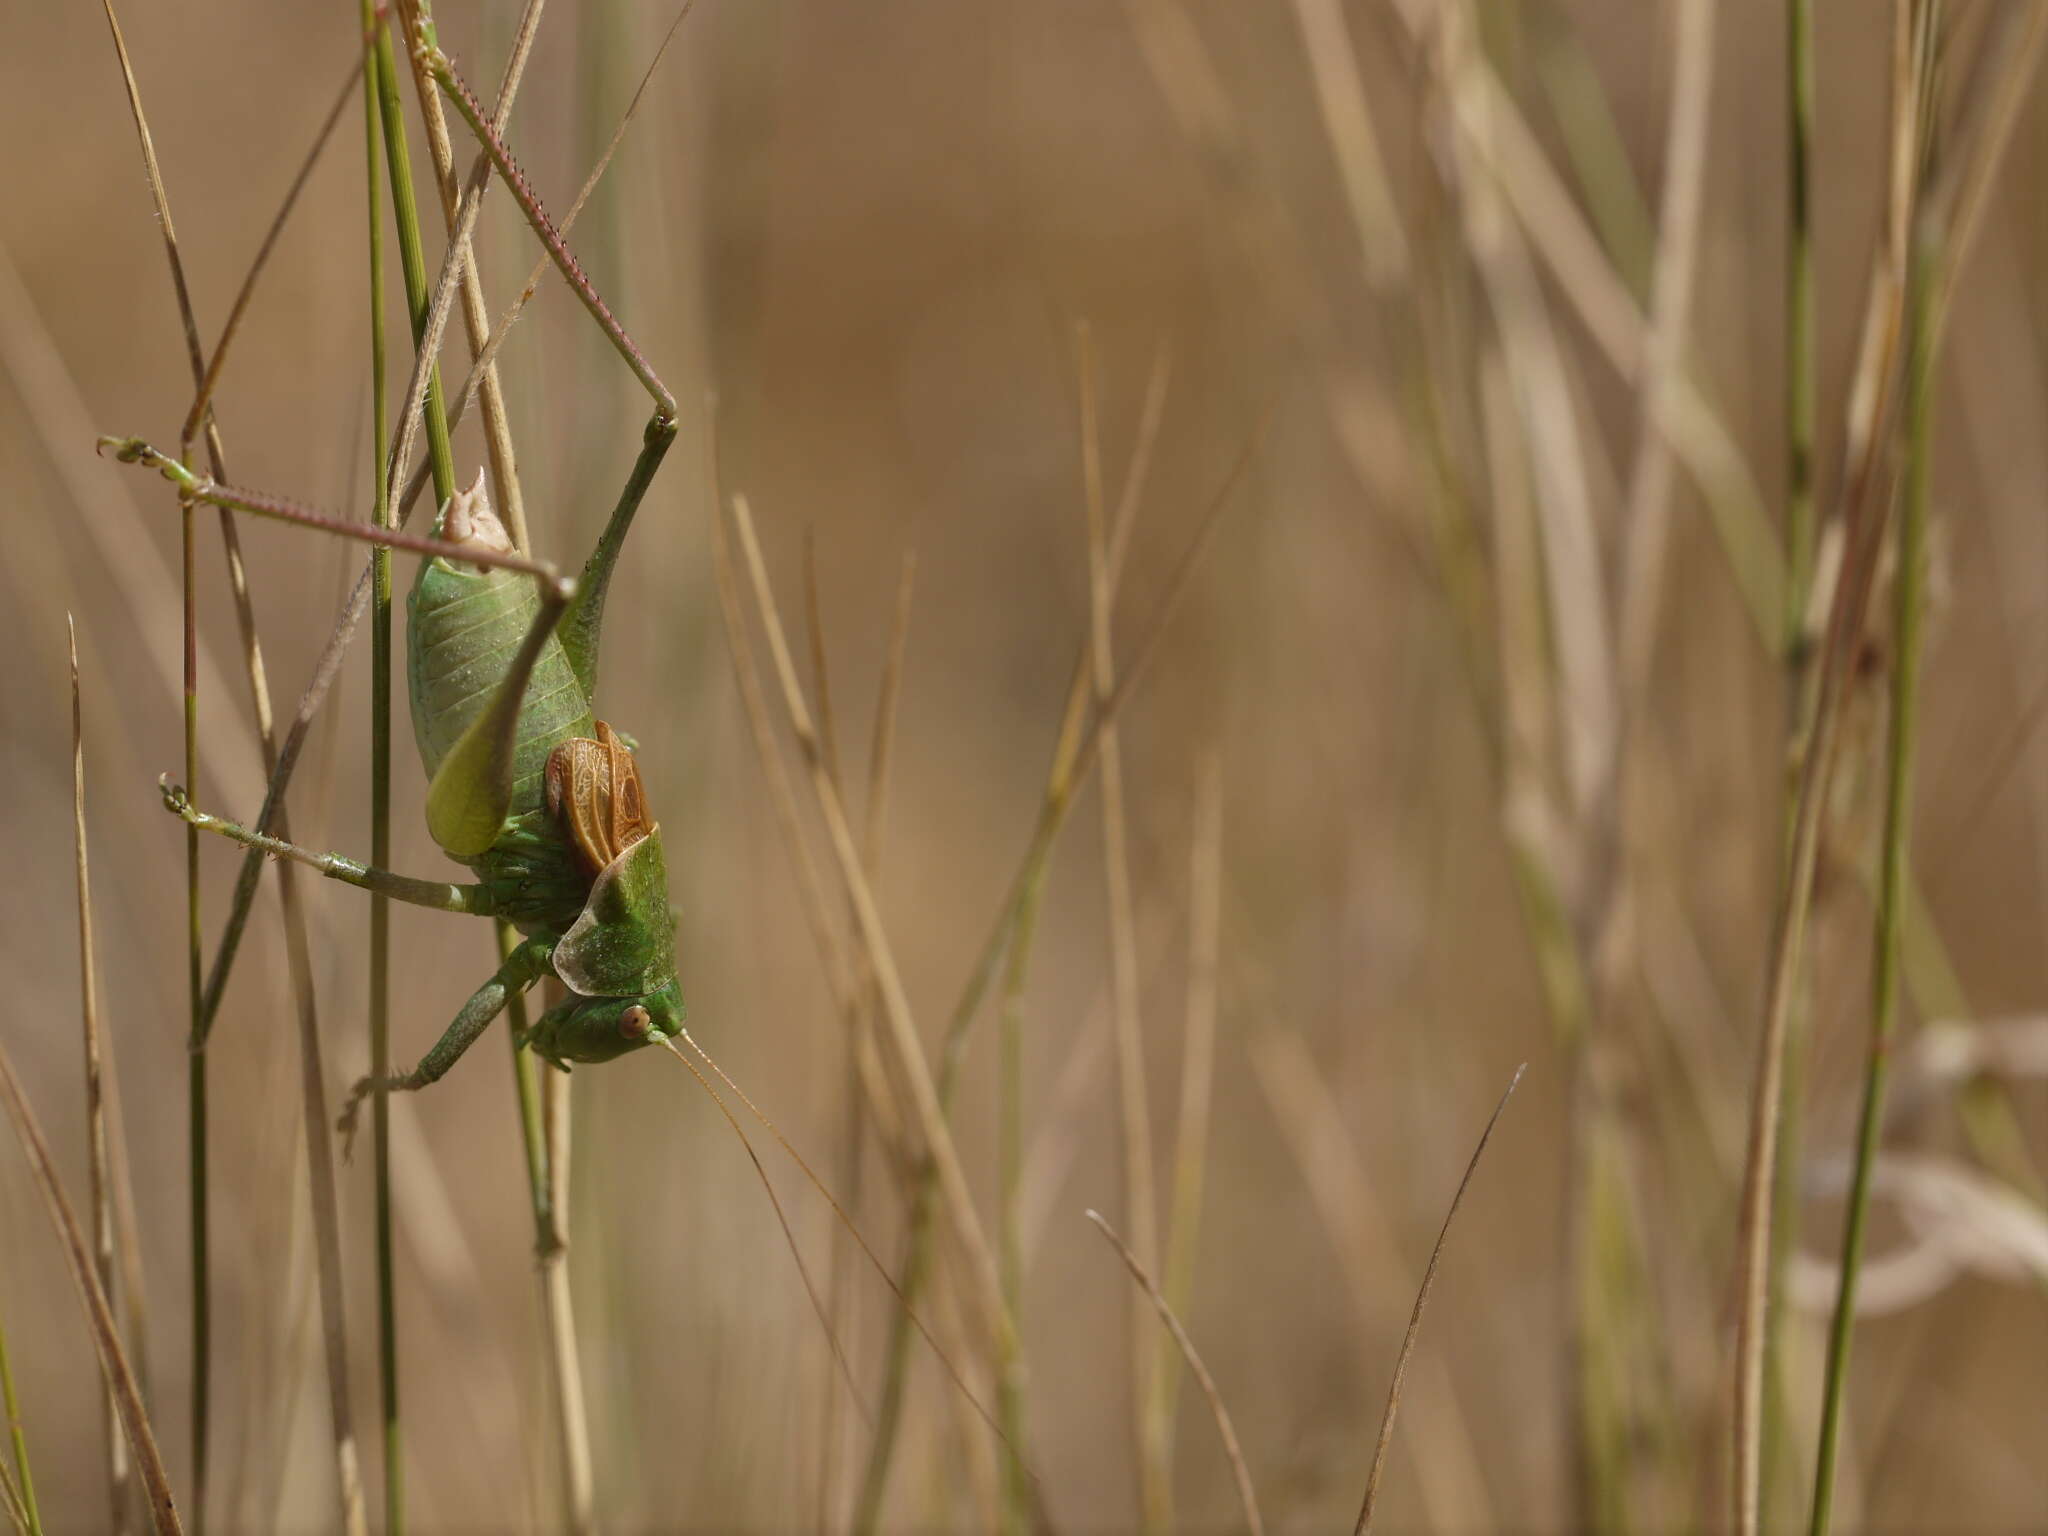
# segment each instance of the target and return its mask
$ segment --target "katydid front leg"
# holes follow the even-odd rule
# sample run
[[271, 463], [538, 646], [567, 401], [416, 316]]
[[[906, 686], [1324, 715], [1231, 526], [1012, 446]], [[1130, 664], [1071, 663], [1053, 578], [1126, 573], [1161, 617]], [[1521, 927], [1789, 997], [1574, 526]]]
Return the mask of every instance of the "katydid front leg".
[[214, 832], [273, 857], [286, 858], [310, 867], [322, 875], [399, 901], [436, 910], [482, 916], [496, 915], [496, 907], [484, 885], [423, 880], [367, 865], [337, 853], [316, 851], [250, 829], [202, 811], [192, 804], [187, 790], [163, 777], [158, 781], [166, 808], [194, 827]]
[[345, 1138], [352, 1140], [361, 1103], [381, 1086], [390, 1091], [416, 1091], [439, 1080], [512, 1000], [549, 972], [549, 963], [556, 941], [552, 938], [531, 938], [517, 946], [494, 975], [471, 996], [437, 1042], [411, 1072], [379, 1079], [367, 1076], [355, 1083], [336, 1125]]

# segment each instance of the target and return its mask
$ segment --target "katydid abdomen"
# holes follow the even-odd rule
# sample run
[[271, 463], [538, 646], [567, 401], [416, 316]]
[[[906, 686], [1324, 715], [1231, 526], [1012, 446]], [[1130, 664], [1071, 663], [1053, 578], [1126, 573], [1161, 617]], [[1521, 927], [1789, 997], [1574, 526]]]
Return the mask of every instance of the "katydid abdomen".
[[[505, 571], [462, 569], [439, 556], [423, 562], [408, 602], [408, 665], [414, 734], [430, 781], [461, 737], [482, 715], [539, 614], [541, 603], [531, 580]], [[520, 706], [509, 813], [514, 816], [540, 808], [546, 758], [563, 741], [596, 734], [593, 714], [558, 640], [551, 635], [544, 643]]]

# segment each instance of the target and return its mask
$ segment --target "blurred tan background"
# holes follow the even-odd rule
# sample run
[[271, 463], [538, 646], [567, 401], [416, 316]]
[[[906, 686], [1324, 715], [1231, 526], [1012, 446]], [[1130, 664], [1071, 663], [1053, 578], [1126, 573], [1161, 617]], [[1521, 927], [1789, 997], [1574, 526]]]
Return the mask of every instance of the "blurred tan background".
[[[714, 390], [725, 485], [747, 492], [788, 614], [813, 539], [841, 745], [859, 794], [900, 557], [918, 560], [879, 896], [921, 1028], [933, 1046], [1029, 837], [1089, 597], [1074, 326], [1091, 326], [1112, 493], [1121, 483], [1163, 357], [1160, 427], [1118, 608], [1126, 656], [1257, 427], [1271, 421], [1122, 726], [1153, 1141], [1170, 1171], [1188, 991], [1191, 858], [1199, 790], [1212, 759], [1223, 808], [1216, 1106], [1189, 1324], [1243, 1437], [1269, 1523], [1327, 1529], [1355, 1513], [1405, 1316], [1480, 1126], [1518, 1062], [1530, 1067], [1454, 1229], [1418, 1356], [1381, 1511], [1382, 1529], [1567, 1529], [1587, 1518], [1574, 1472], [1569, 1229], [1575, 1062], [1589, 1062], [1628, 1256], [1608, 1295], [1598, 1391], [1623, 1413], [1623, 1500], [1636, 1529], [1719, 1521], [1733, 1274], [1734, 1192], [1757, 1027], [1782, 794], [1781, 683], [1695, 484], [1681, 470], [1643, 707], [1616, 792], [1633, 879], [1623, 961], [1600, 988], [1588, 1057], [1563, 1042], [1519, 891], [1488, 677], [1550, 663], [1522, 649], [1508, 525], [1534, 482], [1490, 452], [1482, 363], [1493, 330], [1464, 222], [1479, 172], [1454, 144], [1431, 47], [1408, 26], [1435, 7], [1378, 0], [698, 0], [572, 243], [687, 408], [612, 597], [601, 712], [640, 742], [668, 842], [692, 1030], [840, 1189], [846, 1048], [733, 683], [712, 581], [705, 431], [695, 403]], [[74, 613], [85, 683], [92, 850], [104, 999], [118, 1060], [148, 1280], [154, 1414], [176, 1474], [188, 1468], [181, 841], [153, 778], [180, 763], [175, 506], [167, 487], [91, 455], [96, 433], [172, 440], [191, 396], [185, 350], [104, 18], [90, 5], [12, 7], [0, 90], [0, 934], [12, 982], [6, 1041], [77, 1191], [83, 1182], [63, 615]], [[576, 1278], [601, 1509], [607, 1529], [838, 1526], [866, 1437], [843, 1403], [828, 1457], [822, 1398], [832, 1379], [825, 1341], [741, 1149], [673, 1063], [640, 1056], [576, 1074]], [[2045, 657], [2040, 217], [2047, 123], [2029, 101], [1969, 259], [1939, 374], [1937, 603], [1927, 670], [1918, 822], [1921, 875], [1957, 983], [1975, 1017], [2040, 1007], [2048, 771], [2030, 729]], [[505, 1049], [496, 1033], [433, 1092], [397, 1106], [402, 1330], [415, 1524], [424, 1531], [553, 1528], [541, 1334]], [[1092, 782], [1057, 850], [1026, 1005], [1024, 1093], [1040, 1221], [1024, 1293], [1031, 1450], [1062, 1529], [1129, 1527], [1138, 1513], [1126, 1406], [1127, 1279], [1083, 1209], [1125, 1228], [1101, 828]], [[215, 1038], [216, 1529], [328, 1529], [332, 1495], [296, 1094], [297, 1044], [270, 877]], [[1861, 1327], [1843, 1517], [1860, 1529], [2015, 1529], [2038, 1521], [2044, 1309], [2023, 1264], [1962, 1277]], [[132, 5], [123, 14], [206, 338], [338, 90], [357, 48], [354, 6]], [[368, 462], [362, 128], [352, 104], [260, 288], [216, 404], [236, 481], [360, 513]], [[1781, 8], [1748, 0], [1717, 5], [1688, 356], [1774, 526], [1782, 500], [1784, 198]], [[1671, 5], [1614, 0], [1486, 5], [1483, 46], [1625, 294], [1647, 294], [1678, 35]], [[502, 356], [542, 553], [578, 561], [622, 480], [646, 415], [632, 380], [552, 275]], [[1816, 153], [1822, 508], [1842, 483], [1843, 412], [1884, 190], [1882, 7], [1822, 6]], [[0, 1310], [52, 1529], [89, 1530], [103, 1505], [91, 1345], [22, 1158], [0, 1154]], [[1852, 1126], [1863, 1035], [1880, 700], [1851, 740], [1817, 921], [1808, 1152], [1838, 1158]], [[597, 156], [672, 14], [658, 5], [550, 5], [510, 135], [543, 197], [561, 207]], [[1535, 257], [1608, 623], [1614, 622], [1639, 397]], [[329, 540], [243, 520], [270, 683], [287, 715], [359, 558]], [[197, 799], [253, 815], [259, 771], [217, 534], [201, 517], [206, 730]], [[291, 802], [300, 840], [363, 855], [367, 653], [357, 646], [319, 724]], [[397, 911], [396, 1050], [411, 1061], [492, 968], [488, 929], [456, 917]], [[903, 1529], [977, 1524], [954, 1404], [920, 1353], [888, 1522]], [[331, 1086], [363, 1071], [365, 899], [307, 886]], [[343, 1169], [357, 1421], [375, 1486], [375, 1337], [367, 1158]], [[1175, 1503], [1188, 1528], [1239, 1519], [1214, 1427], [1183, 1387]], [[994, 1221], [994, 1017], [978, 1023], [957, 1116], [963, 1152]], [[442, 38], [480, 89], [496, 79], [515, 9], [449, 3]], [[494, 191], [479, 235], [494, 312], [536, 254], [509, 201]], [[1894, 1142], [1975, 1169], [1941, 1088], [1910, 1095]], [[1796, 1483], [1804, 1486], [1821, 1318], [1790, 1325]], [[829, 1269], [830, 1220], [786, 1162], [765, 1152], [816, 1274]], [[858, 1269], [847, 1346], [872, 1394], [889, 1303]], [[397, 752], [399, 869], [447, 869], [425, 835], [407, 746]], [[858, 1216], [892, 1256], [904, 1222], [900, 1193], [871, 1151]], [[1355, 191], [1363, 102], [1396, 228]], [[1837, 1204], [1803, 1207], [1804, 1249], [1824, 1264], [1837, 1241]], [[1454, 487], [1475, 542], [1447, 565], [1437, 512]], [[237, 861], [206, 849], [210, 944]], [[1989, 0], [1956, 7], [1959, 52], [2004, 14]], [[2039, 1145], [2039, 1083], [2017, 1080], [2018, 1130]], [[1456, 572], [1479, 571], [1475, 657]], [[1945, 1007], [1920, 969], [1907, 1024]], [[1568, 890], [1588, 875], [1570, 846], [1557, 855]]]

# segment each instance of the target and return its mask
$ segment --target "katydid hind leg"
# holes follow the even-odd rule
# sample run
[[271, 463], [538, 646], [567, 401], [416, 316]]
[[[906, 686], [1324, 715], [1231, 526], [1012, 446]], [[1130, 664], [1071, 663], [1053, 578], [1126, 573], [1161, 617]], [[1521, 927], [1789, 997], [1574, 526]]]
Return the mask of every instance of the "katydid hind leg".
[[675, 398], [595, 289], [542, 206], [525, 175], [492, 125], [472, 91], [435, 40], [423, 14], [417, 44], [427, 67], [492, 162], [496, 171], [559, 271], [656, 404], [656, 415], [674, 422], [678, 414]]
[[499, 1016], [514, 996], [521, 994], [546, 974], [554, 940], [534, 937], [516, 946], [496, 973], [473, 993], [441, 1036], [410, 1072], [379, 1079], [366, 1076], [355, 1084], [336, 1124], [345, 1138], [352, 1139], [361, 1103], [381, 1086], [390, 1091], [417, 1091], [439, 1080]]
[[642, 448], [607, 525], [589, 559], [562, 626], [562, 641], [586, 697], [593, 697], [601, 628], [609, 579], [634, 516], [677, 431], [678, 411], [673, 395], [590, 282], [570, 248], [547, 215], [524, 174], [455, 67], [439, 47], [423, 17], [419, 44], [429, 69], [487, 155], [558, 270], [653, 400], [656, 407], [645, 431]]
[[677, 434], [677, 422], [658, 413], [648, 422], [641, 450], [611, 514], [584, 567], [561, 623], [560, 639], [586, 699], [594, 699], [603, 618], [609, 582], [636, 513]]
[[366, 864], [337, 853], [320, 851], [265, 834], [202, 811], [192, 804], [187, 790], [165, 778], [159, 784], [166, 808], [194, 827], [219, 834], [252, 850], [308, 866], [324, 876], [408, 904], [461, 914], [488, 916], [495, 911], [485, 886], [418, 879]]

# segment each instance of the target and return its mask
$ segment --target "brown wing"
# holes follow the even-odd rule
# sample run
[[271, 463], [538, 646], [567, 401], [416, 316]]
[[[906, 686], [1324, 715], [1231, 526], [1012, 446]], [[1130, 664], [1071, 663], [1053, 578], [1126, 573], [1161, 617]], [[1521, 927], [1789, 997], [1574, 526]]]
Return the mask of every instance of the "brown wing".
[[627, 847], [648, 834], [652, 825], [635, 759], [607, 722], [597, 721], [597, 738], [572, 738], [556, 747], [547, 760], [544, 777], [546, 803], [550, 813], [561, 817], [589, 872], [594, 876]]

